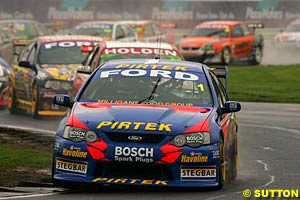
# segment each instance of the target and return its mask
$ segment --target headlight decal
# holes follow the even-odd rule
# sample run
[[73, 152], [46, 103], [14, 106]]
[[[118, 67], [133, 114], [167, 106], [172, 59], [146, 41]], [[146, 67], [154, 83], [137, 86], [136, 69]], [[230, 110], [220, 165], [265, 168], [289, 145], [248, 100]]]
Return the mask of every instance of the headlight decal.
[[98, 140], [98, 137], [96, 133], [92, 131], [90, 131], [83, 129], [75, 127], [70, 126], [66, 126], [63, 133], [63, 138], [68, 139], [74, 142], [80, 142], [84, 141], [89, 142], [94, 142]]
[[173, 144], [178, 147], [186, 146], [195, 147], [199, 147], [202, 145], [210, 144], [211, 139], [210, 138], [210, 133], [206, 132], [197, 132], [195, 133], [185, 134], [174, 136], [176, 137], [172, 140], [171, 144]]

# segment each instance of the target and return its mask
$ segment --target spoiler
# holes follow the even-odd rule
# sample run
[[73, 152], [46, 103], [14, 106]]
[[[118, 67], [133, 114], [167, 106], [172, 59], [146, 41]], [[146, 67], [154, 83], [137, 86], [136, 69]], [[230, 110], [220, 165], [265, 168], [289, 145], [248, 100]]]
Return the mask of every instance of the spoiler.
[[18, 55], [16, 56], [20, 55], [21, 52], [25, 47], [31, 40], [21, 39], [14, 39], [12, 40], [13, 44], [13, 51], [14, 55]]
[[223, 79], [224, 79], [224, 83], [225, 89], [227, 89], [228, 81], [228, 67], [226, 66], [216, 66], [214, 67], [209, 67], [210, 70], [214, 72], [214, 74], [218, 77], [216, 78]]
[[255, 29], [260, 28], [264, 28], [264, 24], [262, 23], [256, 22], [258, 23], [252, 22], [247, 22], [248, 27], [251, 28]]

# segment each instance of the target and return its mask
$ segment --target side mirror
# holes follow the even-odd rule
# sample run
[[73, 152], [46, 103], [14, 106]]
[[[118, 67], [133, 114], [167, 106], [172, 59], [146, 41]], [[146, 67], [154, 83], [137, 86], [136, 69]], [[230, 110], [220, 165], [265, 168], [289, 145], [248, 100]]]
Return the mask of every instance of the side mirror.
[[67, 95], [55, 95], [53, 99], [53, 102], [54, 104], [66, 107], [71, 107], [72, 103], [70, 97]]
[[239, 102], [231, 101], [227, 101], [229, 102], [225, 102], [225, 107], [223, 108], [223, 112], [226, 113], [228, 113], [237, 112], [241, 110], [241, 104]]
[[21, 67], [32, 69], [35, 71], [36, 71], [36, 69], [34, 65], [30, 64], [30, 62], [28, 61], [21, 61], [17, 64]]

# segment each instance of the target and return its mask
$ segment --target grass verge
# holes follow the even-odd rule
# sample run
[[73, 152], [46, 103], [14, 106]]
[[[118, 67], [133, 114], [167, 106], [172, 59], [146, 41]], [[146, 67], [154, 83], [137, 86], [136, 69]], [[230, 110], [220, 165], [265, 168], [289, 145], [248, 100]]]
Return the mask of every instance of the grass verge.
[[31, 140], [27, 140], [14, 134], [8, 132], [4, 133], [0, 133], [0, 158], [1, 162], [0, 169], [0, 186], [7, 186], [5, 187], [19, 186], [25, 183], [23, 182], [37, 182], [41, 183], [50, 182], [51, 174], [52, 152], [52, 146], [44, 143], [37, 143]]
[[228, 93], [231, 100], [241, 101], [256, 102], [268, 102], [291, 103], [300, 103], [300, 65], [279, 65], [277, 66], [258, 66], [240, 67], [236, 66], [232, 67], [229, 67], [229, 74]]

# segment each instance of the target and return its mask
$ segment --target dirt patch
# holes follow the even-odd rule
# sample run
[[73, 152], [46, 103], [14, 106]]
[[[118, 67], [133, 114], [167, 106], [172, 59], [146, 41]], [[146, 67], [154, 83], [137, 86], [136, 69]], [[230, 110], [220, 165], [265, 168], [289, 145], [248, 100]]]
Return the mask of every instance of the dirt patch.
[[[8, 167], [4, 169], [1, 173], [0, 180], [0, 186], [9, 187], [21, 186], [25, 186], [30, 183], [51, 183], [51, 165], [45, 167], [41, 167], [22, 165], [23, 162], [19, 160], [15, 162], [22, 163], [18, 165], [12, 165], [15, 167]], [[33, 150], [43, 151], [51, 154], [53, 150], [53, 137], [48, 137], [42, 138], [39, 136], [27, 133], [6, 131], [4, 132], [0, 132], [0, 145], [9, 145], [12, 149]], [[13, 154], [13, 150], [11, 153]]]

